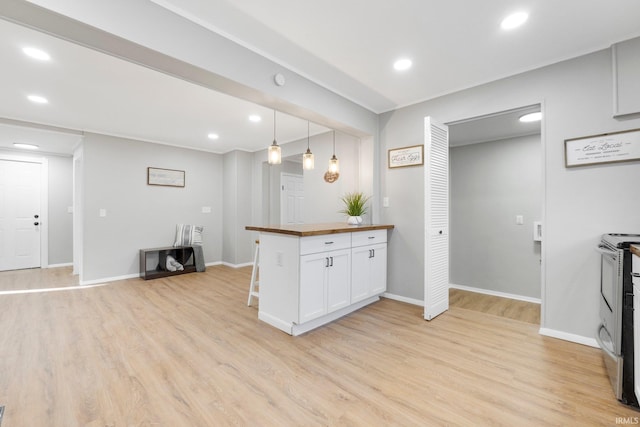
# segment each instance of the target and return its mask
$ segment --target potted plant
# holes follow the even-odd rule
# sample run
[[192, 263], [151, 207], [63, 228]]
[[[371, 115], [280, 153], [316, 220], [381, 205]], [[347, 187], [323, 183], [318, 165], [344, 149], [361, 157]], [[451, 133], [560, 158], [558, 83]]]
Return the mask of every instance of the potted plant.
[[344, 204], [344, 210], [338, 211], [348, 216], [347, 223], [351, 225], [358, 225], [362, 223], [362, 215], [366, 214], [367, 210], [366, 203], [370, 197], [366, 196], [361, 192], [352, 192], [344, 195], [341, 199]]

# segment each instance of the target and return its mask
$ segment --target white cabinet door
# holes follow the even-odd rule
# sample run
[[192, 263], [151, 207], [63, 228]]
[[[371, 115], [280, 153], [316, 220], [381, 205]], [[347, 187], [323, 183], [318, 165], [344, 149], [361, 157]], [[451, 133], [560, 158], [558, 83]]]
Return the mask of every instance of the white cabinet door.
[[372, 246], [373, 255], [370, 259], [371, 277], [369, 295], [377, 295], [386, 292], [387, 262], [387, 245], [385, 244], [378, 245]]
[[325, 253], [305, 255], [300, 257], [300, 283], [299, 306], [299, 322], [300, 324], [326, 314], [325, 294], [326, 270], [329, 261]]
[[349, 305], [351, 301], [351, 291], [350, 287], [351, 279], [351, 251], [347, 249], [339, 250], [301, 256], [300, 275], [299, 324], [303, 323]]
[[327, 291], [327, 312], [332, 312], [349, 305], [351, 301], [351, 249], [345, 249], [343, 250], [331, 251], [326, 254], [329, 258], [329, 266], [327, 269], [327, 279], [326, 283]]
[[380, 294], [386, 291], [387, 245], [384, 244], [357, 247], [352, 249], [351, 301], [351, 304], [365, 299], [371, 296]]
[[351, 303], [354, 303], [360, 301], [368, 297], [369, 293], [370, 271], [370, 266], [371, 248], [367, 246], [363, 246], [352, 249]]

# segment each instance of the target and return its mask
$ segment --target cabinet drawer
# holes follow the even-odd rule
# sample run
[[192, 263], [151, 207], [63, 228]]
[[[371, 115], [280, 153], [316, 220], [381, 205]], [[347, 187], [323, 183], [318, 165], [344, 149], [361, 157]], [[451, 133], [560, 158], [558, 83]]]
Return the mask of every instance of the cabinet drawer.
[[321, 252], [333, 250], [351, 248], [351, 233], [339, 233], [337, 234], [331, 234], [314, 236], [302, 237], [300, 240], [300, 253], [301, 255]]
[[383, 243], [387, 242], [387, 232], [386, 228], [381, 230], [375, 230], [356, 232], [352, 232], [352, 245], [353, 247]]

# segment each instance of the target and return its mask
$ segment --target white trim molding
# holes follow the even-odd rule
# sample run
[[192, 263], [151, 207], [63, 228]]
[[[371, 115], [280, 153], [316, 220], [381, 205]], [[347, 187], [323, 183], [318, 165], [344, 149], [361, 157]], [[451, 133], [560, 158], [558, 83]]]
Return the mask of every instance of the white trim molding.
[[538, 304], [541, 304], [541, 299], [513, 294], [490, 290], [472, 287], [462, 285], [450, 284], [449, 287], [450, 288], [471, 292], [489, 295], [499, 297], [517, 300]]
[[541, 335], [559, 339], [588, 346], [598, 348], [600, 348], [595, 338], [591, 338], [582, 336], [560, 331], [550, 329], [546, 328], [539, 328], [539, 334]]
[[424, 306], [424, 302], [423, 300], [410, 298], [385, 292], [382, 296], [382, 297], [402, 302], [423, 307]]

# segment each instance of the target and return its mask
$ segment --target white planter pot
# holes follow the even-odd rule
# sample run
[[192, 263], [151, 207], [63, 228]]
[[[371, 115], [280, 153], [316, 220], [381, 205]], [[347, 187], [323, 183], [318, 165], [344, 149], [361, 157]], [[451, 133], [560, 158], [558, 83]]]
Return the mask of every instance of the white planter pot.
[[361, 216], [350, 216], [349, 218], [348, 216], [347, 224], [352, 225], [360, 225], [362, 222], [363, 221]]

